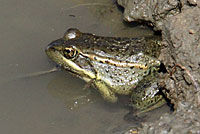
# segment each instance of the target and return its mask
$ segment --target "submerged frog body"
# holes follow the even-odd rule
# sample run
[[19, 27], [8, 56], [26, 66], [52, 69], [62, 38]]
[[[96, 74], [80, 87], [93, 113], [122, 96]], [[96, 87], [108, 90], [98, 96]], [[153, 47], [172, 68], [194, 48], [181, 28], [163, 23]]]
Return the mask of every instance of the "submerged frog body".
[[93, 85], [93, 86], [97, 88], [103, 97], [105, 99], [111, 102], [116, 102], [117, 98], [116, 94], [123, 95], [131, 95], [132, 103], [137, 110], [144, 111], [148, 111], [154, 109], [158, 107], [164, 103], [163, 97], [159, 93], [156, 80], [155, 78], [160, 67], [161, 62], [155, 58], [159, 55], [159, 50], [160, 46], [158, 43], [158, 41], [152, 38], [130, 38], [108, 37], [102, 37], [87, 33], [82, 33], [77, 29], [68, 29], [63, 38], [54, 41], [49, 44], [46, 50], [47, 55], [54, 61], [68, 71], [74, 74], [78, 77]]

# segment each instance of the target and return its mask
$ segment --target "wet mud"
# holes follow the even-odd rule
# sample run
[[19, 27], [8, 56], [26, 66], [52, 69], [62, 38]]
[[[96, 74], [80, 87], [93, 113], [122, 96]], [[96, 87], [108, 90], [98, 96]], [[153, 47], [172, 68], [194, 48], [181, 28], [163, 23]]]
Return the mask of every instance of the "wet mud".
[[200, 1], [192, 0], [164, 0], [158, 1], [150, 0], [152, 1], [126, 0], [118, 0], [118, 4], [125, 8], [124, 11], [124, 21], [144, 21], [153, 26], [155, 30], [160, 30], [162, 34], [163, 42], [162, 41], [163, 48], [161, 51], [160, 59], [164, 64], [168, 72], [161, 81], [169, 93], [168, 97], [170, 101], [173, 105], [174, 111], [172, 114], [167, 113], [162, 115], [159, 120], [152, 122], [146, 122], [142, 123], [142, 127], [138, 129], [138, 133], [164, 134], [169, 133], [169, 134], [178, 133], [184, 134], [187, 133], [200, 133], [200, 65]]

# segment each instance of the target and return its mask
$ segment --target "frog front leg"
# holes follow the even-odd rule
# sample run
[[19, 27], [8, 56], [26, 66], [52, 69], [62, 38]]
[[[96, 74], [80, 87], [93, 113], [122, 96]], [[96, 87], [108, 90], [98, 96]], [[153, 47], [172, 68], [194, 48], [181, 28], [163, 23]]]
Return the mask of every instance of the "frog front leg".
[[117, 101], [118, 98], [117, 97], [113, 91], [111, 91], [111, 89], [105, 84], [106, 83], [100, 80], [95, 80], [94, 82], [94, 86], [98, 89], [103, 98], [108, 101], [113, 103]]

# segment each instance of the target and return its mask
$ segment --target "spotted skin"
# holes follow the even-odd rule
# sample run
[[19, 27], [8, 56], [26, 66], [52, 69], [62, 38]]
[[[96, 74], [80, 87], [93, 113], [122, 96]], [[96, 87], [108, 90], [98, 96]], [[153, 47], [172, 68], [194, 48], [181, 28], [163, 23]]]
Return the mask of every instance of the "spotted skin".
[[[158, 107], [157, 104], [161, 105], [159, 102], [164, 99], [157, 93], [159, 92], [155, 78], [157, 77], [158, 71], [160, 67], [161, 62], [157, 58], [160, 53], [160, 48], [159, 39], [151, 37], [141, 38], [132, 38], [110, 37], [103, 37], [88, 33], [83, 33], [76, 29], [68, 29], [63, 38], [54, 41], [49, 44], [46, 50], [47, 55], [54, 61], [68, 71], [74, 74], [78, 77], [88, 82], [92, 83], [93, 86], [97, 88], [104, 99], [111, 102], [116, 102], [118, 97], [117, 98], [116, 94], [123, 95], [132, 95], [132, 103], [138, 110], [147, 111], [153, 107]], [[153, 89], [151, 85], [151, 81], [154, 81]], [[141, 88], [146, 83], [149, 85]]]

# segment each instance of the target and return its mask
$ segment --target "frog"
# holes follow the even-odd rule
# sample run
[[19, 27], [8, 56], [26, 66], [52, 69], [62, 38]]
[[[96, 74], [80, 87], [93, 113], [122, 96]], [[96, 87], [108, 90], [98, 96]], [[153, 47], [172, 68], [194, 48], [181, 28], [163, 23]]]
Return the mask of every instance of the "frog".
[[81, 32], [75, 28], [69, 28], [65, 33], [63, 37], [53, 41], [48, 45], [45, 51], [48, 57], [65, 70], [71, 73], [77, 77], [82, 79], [92, 86], [97, 89], [103, 98], [109, 102], [113, 103], [118, 101], [118, 96], [122, 95], [126, 95], [131, 97], [131, 104], [135, 109], [141, 113], [150, 111], [159, 107], [166, 103], [165, 99], [159, 89], [157, 80], [160, 67], [162, 63], [158, 58], [160, 51], [161, 46], [159, 38], [151, 37], [132, 38], [124, 37], [110, 37], [98, 36], [94, 34]]

